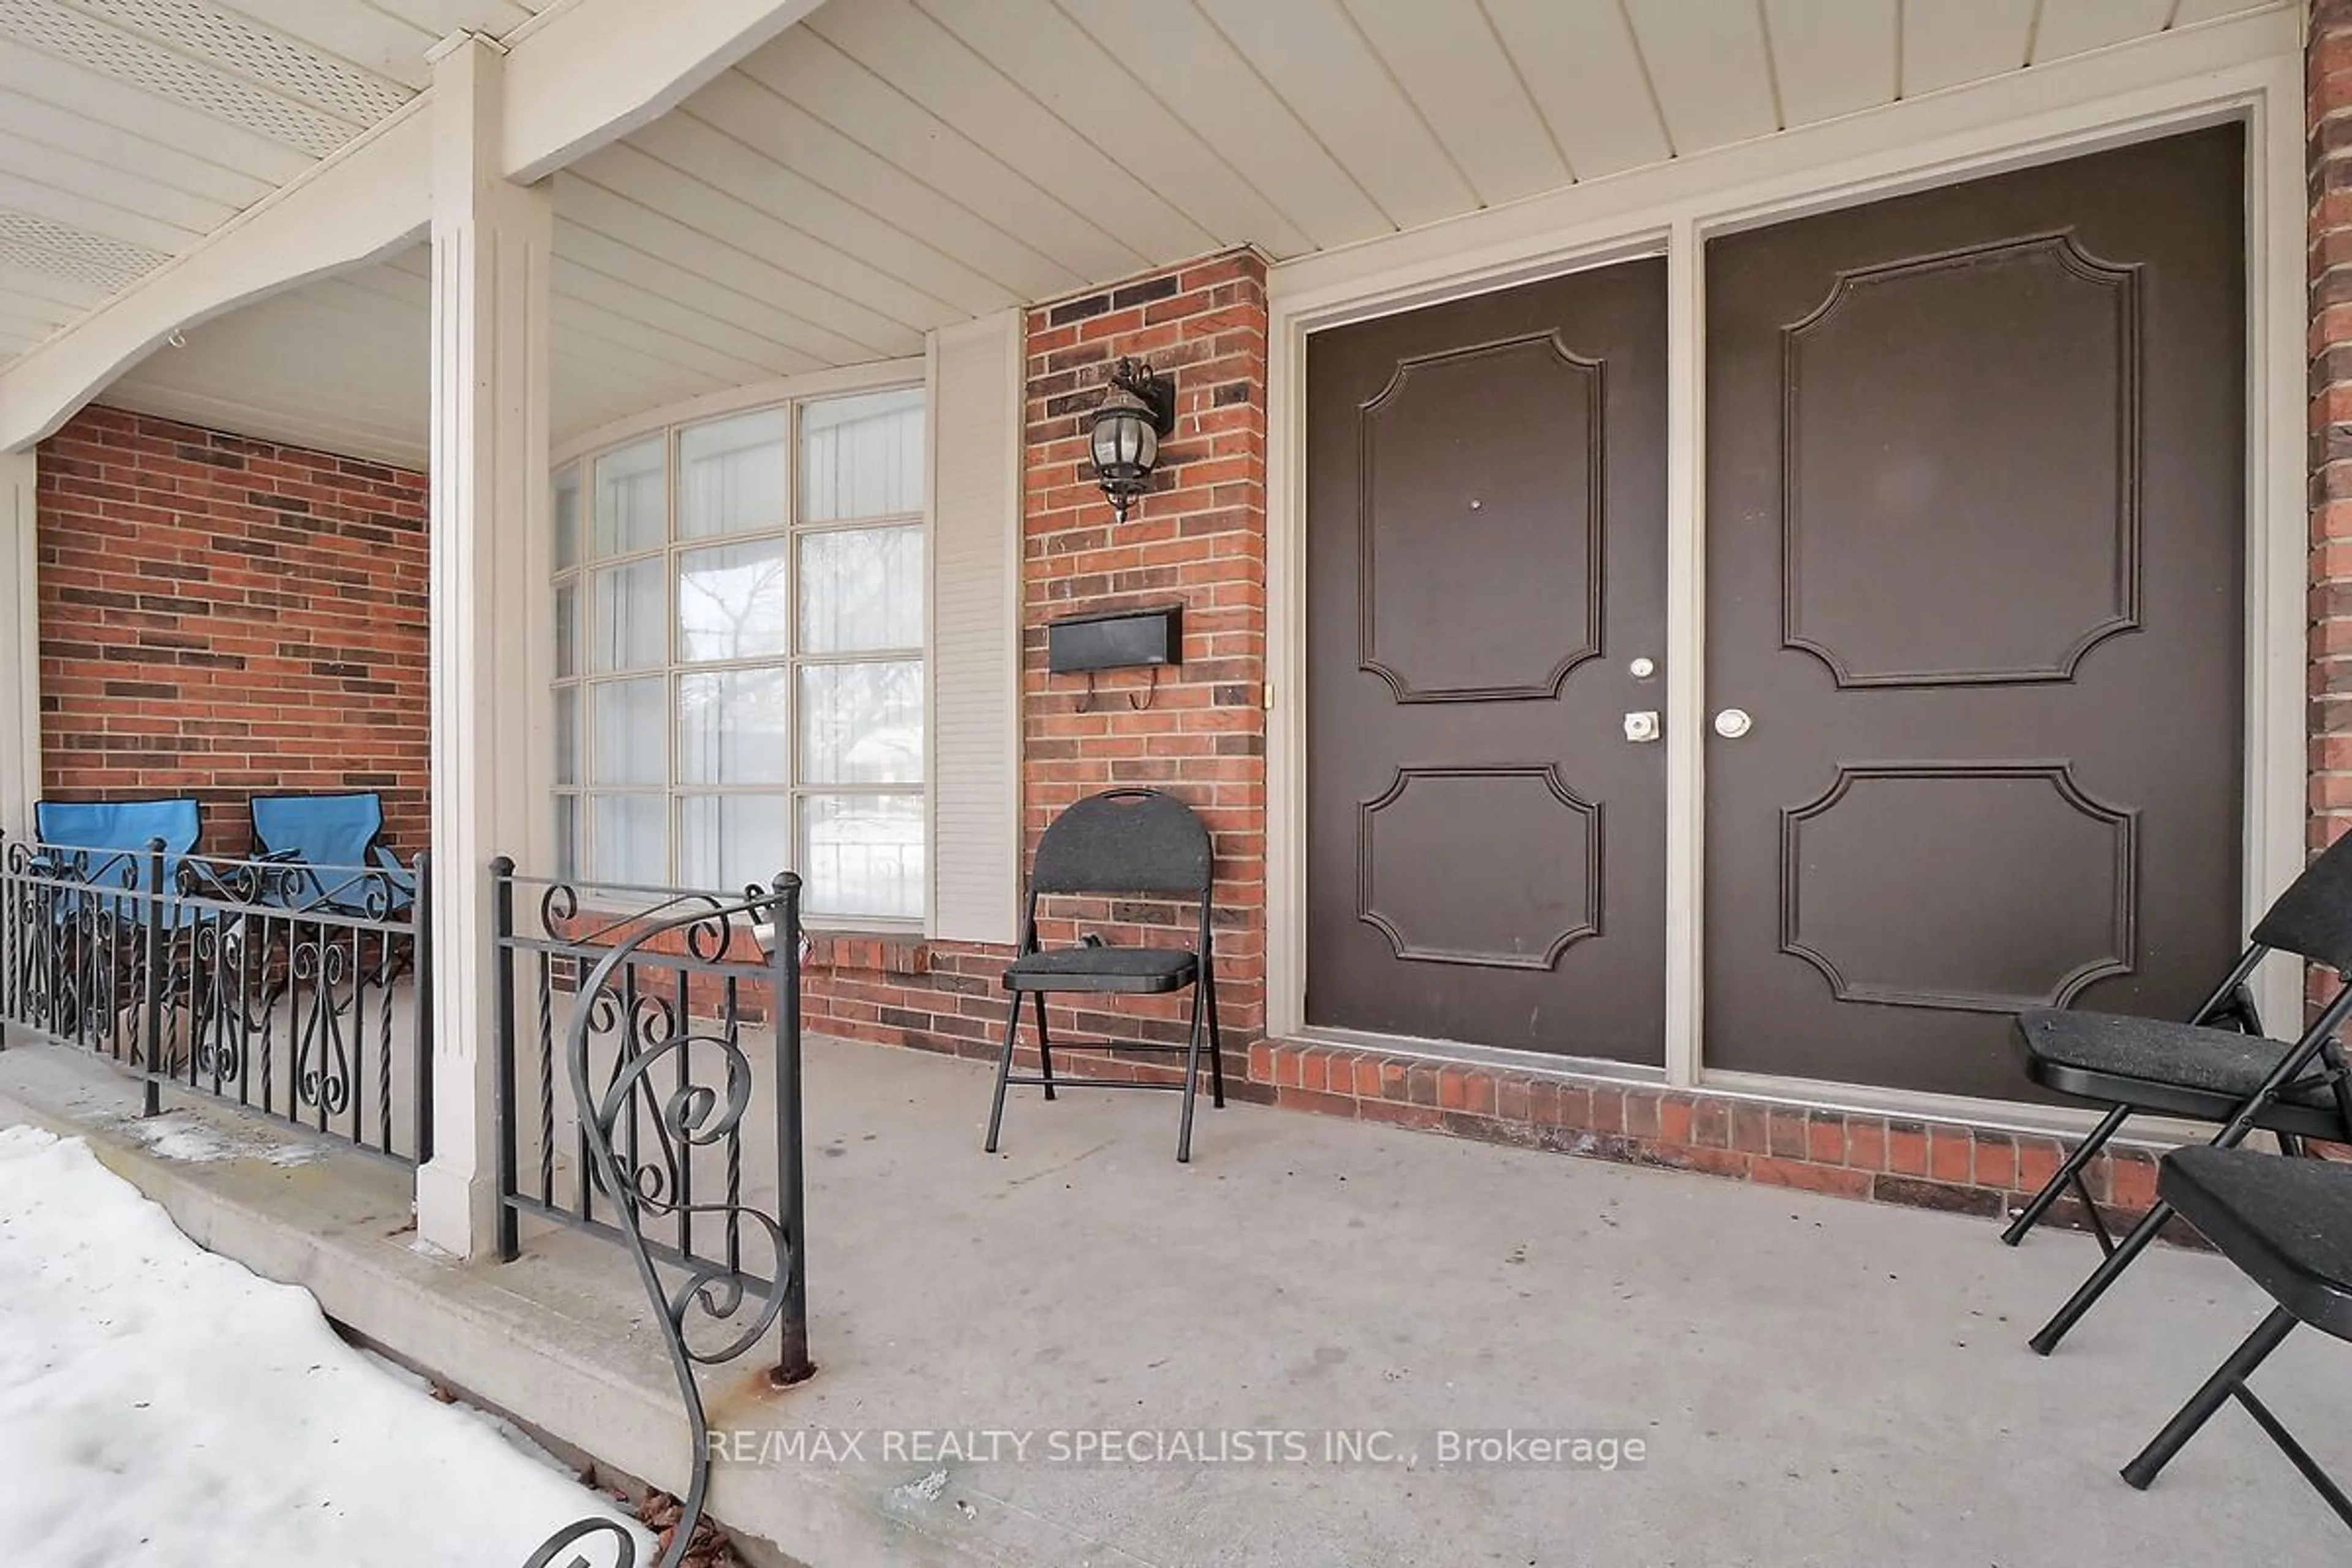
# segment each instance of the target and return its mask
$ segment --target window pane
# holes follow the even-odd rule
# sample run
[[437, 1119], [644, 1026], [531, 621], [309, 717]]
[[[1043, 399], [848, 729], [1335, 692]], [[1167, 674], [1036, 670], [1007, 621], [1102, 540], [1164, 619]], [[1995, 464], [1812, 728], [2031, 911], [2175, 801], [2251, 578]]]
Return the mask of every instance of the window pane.
[[661, 885], [667, 883], [667, 797], [659, 795], [590, 796], [589, 812], [593, 839], [591, 850], [593, 878], [599, 882]]
[[681, 802], [681, 882], [690, 888], [734, 889], [755, 884], [764, 888], [790, 864], [792, 847], [790, 799], [783, 795], [686, 796]]
[[924, 810], [920, 795], [813, 795], [803, 801], [803, 851], [798, 868], [805, 881], [807, 908], [813, 914], [911, 920], [921, 917], [925, 886]]
[[790, 784], [791, 776], [790, 683], [786, 668], [771, 668], [689, 674], [680, 677], [678, 689], [679, 782], [693, 784]]
[[802, 647], [808, 652], [829, 653], [920, 647], [924, 638], [925, 584], [925, 532], [919, 525], [885, 529], [836, 531], [805, 535], [801, 540], [800, 609]]
[[922, 666], [919, 660], [802, 667], [800, 689], [803, 778], [808, 782], [824, 784], [921, 783], [924, 773]]
[[580, 632], [579, 622], [579, 589], [576, 578], [557, 586], [554, 595], [555, 643], [555, 673], [561, 678], [578, 674]]
[[580, 531], [580, 475], [576, 467], [564, 469], [555, 479], [552, 493], [552, 553], [555, 569], [561, 571], [576, 564], [579, 558]]
[[664, 460], [666, 437], [656, 436], [607, 454], [594, 462], [594, 501], [591, 532], [591, 553], [598, 556], [636, 552], [662, 544], [665, 535]]
[[593, 622], [591, 633], [591, 668], [599, 671], [654, 668], [665, 663], [665, 627], [662, 560], [652, 559], [591, 573]]
[[555, 875], [558, 879], [570, 879], [577, 876], [580, 865], [579, 849], [579, 803], [576, 795], [560, 795], [552, 797], [553, 843], [555, 860]]
[[731, 659], [782, 655], [789, 650], [788, 542], [782, 540], [697, 550], [681, 554], [677, 588], [679, 654], [682, 660]]
[[666, 679], [656, 678], [596, 684], [593, 688], [593, 752], [589, 783], [604, 785], [666, 785], [667, 782]]
[[801, 414], [802, 519], [823, 522], [919, 511], [924, 500], [925, 416], [921, 388], [911, 388], [806, 404]]
[[579, 740], [579, 688], [568, 686], [553, 689], [553, 781], [561, 785], [577, 784]]
[[696, 538], [756, 529], [780, 528], [786, 523], [788, 414], [780, 408], [688, 427], [680, 436], [680, 537]]

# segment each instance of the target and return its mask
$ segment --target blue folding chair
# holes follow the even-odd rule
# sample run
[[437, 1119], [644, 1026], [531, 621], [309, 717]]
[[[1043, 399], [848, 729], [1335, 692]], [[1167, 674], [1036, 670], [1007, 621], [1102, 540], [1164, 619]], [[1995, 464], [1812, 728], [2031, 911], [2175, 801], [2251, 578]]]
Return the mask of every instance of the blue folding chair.
[[256, 858], [285, 859], [316, 869], [298, 873], [282, 890], [286, 900], [295, 906], [380, 916], [399, 914], [415, 903], [415, 879], [380, 841], [383, 827], [383, 803], [376, 792], [355, 793], [255, 795], [250, 805]]
[[[118, 887], [129, 893], [145, 889], [148, 876], [146, 858], [152, 840], [163, 842], [163, 886], [167, 891], [177, 887], [181, 870], [194, 851], [201, 832], [199, 804], [192, 797], [113, 802], [37, 801], [35, 807], [36, 836], [49, 875], [110, 891]], [[173, 905], [168, 921], [175, 927], [192, 922], [195, 911]], [[69, 894], [58, 900], [60, 916], [78, 909], [80, 896]]]

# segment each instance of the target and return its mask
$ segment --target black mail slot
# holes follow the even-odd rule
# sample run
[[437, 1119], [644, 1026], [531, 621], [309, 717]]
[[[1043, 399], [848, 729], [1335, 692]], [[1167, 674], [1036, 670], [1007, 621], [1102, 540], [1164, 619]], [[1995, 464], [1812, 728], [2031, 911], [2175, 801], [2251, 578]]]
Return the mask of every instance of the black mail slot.
[[1049, 671], [1058, 674], [1181, 663], [1181, 605], [1174, 605], [1155, 608], [1103, 613], [1059, 618], [1049, 623]]

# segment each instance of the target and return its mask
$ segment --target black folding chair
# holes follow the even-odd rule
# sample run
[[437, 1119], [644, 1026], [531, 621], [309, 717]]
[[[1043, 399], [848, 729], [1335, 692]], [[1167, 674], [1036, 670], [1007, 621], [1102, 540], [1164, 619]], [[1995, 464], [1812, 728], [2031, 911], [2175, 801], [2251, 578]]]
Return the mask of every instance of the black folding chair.
[[[2174, 1211], [2162, 1198], [2118, 1241], [2111, 1239], [2080, 1178], [2083, 1168], [2136, 1110], [2221, 1123], [2211, 1146], [2232, 1149], [2258, 1128], [2276, 1132], [2287, 1152], [2299, 1152], [2302, 1138], [2352, 1141], [2352, 1089], [2336, 1034], [2352, 1009], [2352, 835], [2347, 835], [2314, 861], [2263, 915], [2236, 964], [2189, 1024], [2085, 1012], [2042, 1010], [2022, 1014], [2018, 1022], [2030, 1077], [2051, 1089], [2106, 1102], [2112, 1109], [2003, 1234], [2011, 1245], [2021, 1238], [2069, 1184], [2083, 1194], [2105, 1255], [2098, 1267], [2030, 1343], [2045, 1356], [2150, 1243]], [[2292, 1044], [2215, 1024], [2225, 1019], [2256, 1025], [2243, 988], [2263, 956], [2275, 950], [2335, 969], [2344, 987]]]
[[[1214, 983], [1210, 900], [1213, 858], [1210, 837], [1196, 815], [1181, 802], [1156, 789], [1112, 789], [1081, 800], [1056, 817], [1040, 839], [1028, 888], [1021, 950], [1003, 979], [1012, 999], [984, 1148], [996, 1152], [1009, 1084], [1041, 1086], [1049, 1102], [1059, 1087], [1181, 1089], [1183, 1098], [1177, 1160], [1188, 1163], [1201, 1059], [1205, 1043], [1214, 1106], [1224, 1106], [1224, 1090]], [[1184, 1053], [1186, 1063], [1183, 1082], [1055, 1079], [1045, 999], [1051, 994], [1170, 994], [1188, 987], [1193, 991], [1187, 1043], [1118, 1044], [1110, 1049]], [[1198, 902], [1198, 948], [1106, 945], [1091, 938], [1074, 946], [1041, 950], [1036, 931], [1039, 900], [1050, 896], [1153, 897], [1194, 900]], [[1035, 1075], [1014, 1074], [1013, 1058], [1024, 996], [1034, 1001], [1041, 1072]]]
[[2158, 1193], [2275, 1300], [2278, 1305], [2121, 1473], [2129, 1485], [2144, 1490], [2226, 1399], [2235, 1398], [2345, 1522], [2352, 1525], [2352, 1501], [2247, 1385], [2247, 1379], [2299, 1322], [2352, 1340], [2352, 1165], [2209, 1147], [2179, 1150], [2164, 1157]]

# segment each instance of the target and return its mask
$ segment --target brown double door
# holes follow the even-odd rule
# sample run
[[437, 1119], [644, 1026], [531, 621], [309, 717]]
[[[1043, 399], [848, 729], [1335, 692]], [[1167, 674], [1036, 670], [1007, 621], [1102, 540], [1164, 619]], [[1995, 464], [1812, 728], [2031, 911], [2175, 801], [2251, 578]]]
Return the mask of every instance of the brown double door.
[[[1308, 350], [1308, 1021], [1324, 1026], [1656, 1062], [1662, 1057], [1664, 986], [1664, 744], [1626, 742], [1623, 714], [1663, 708], [1665, 297], [1664, 263], [1643, 260], [1318, 334]], [[1661, 667], [1645, 680], [1629, 673], [1635, 657]]]
[[[1709, 244], [1706, 271], [1705, 1059], [1709, 1068], [1997, 1097], [2022, 1095], [2008, 1017], [2042, 1004], [2179, 1015], [2229, 960], [2239, 936], [2244, 500], [2242, 138], [2227, 127], [1742, 233]], [[1664, 743], [1627, 739], [1626, 716], [1664, 709], [1664, 267], [1612, 268], [1318, 335], [1308, 363], [1308, 1022], [1646, 1063], [1663, 1058]]]

